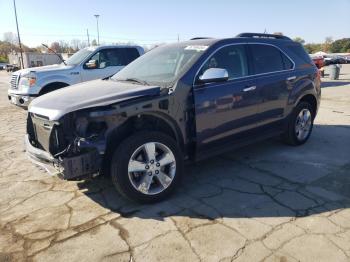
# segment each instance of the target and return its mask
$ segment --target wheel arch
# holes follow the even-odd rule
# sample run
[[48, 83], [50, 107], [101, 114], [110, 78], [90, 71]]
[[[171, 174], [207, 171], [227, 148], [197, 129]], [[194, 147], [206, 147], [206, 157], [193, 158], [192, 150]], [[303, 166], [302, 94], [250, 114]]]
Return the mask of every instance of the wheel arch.
[[60, 81], [57, 81], [49, 83], [42, 87], [39, 93], [39, 95], [42, 95], [50, 92], [64, 87], [69, 86], [69, 84], [65, 82]]
[[[167, 134], [175, 140], [179, 147], [181, 152], [185, 152], [184, 140], [181, 132], [178, 126], [175, 121], [165, 114], [160, 112], [144, 112], [144, 113], [133, 115], [128, 117], [121, 125], [116, 127], [107, 134], [106, 141], [106, 148], [104, 160], [108, 163], [114, 151], [124, 139], [128, 137], [137, 132], [146, 130], [153, 131], [158, 131]], [[109, 165], [103, 165], [106, 167]]]

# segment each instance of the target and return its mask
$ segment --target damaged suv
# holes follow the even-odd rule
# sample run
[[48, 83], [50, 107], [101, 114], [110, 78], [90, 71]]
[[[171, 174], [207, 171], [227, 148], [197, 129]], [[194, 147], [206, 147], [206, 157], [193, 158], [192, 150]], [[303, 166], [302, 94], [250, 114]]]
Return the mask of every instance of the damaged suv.
[[26, 151], [32, 160], [48, 168], [55, 167], [64, 179], [73, 179], [100, 174], [110, 174], [113, 183], [119, 192], [130, 199], [142, 202], [158, 201], [168, 196], [179, 183], [184, 170], [184, 161], [195, 161], [266, 138], [281, 135], [288, 144], [301, 145], [307, 141], [312, 131], [313, 123], [319, 107], [321, 91], [319, 72], [301, 45], [284, 36], [245, 33], [230, 39], [198, 39], [157, 47], [136, 60], [108, 79], [91, 81], [49, 93], [34, 100], [30, 105], [27, 122]]

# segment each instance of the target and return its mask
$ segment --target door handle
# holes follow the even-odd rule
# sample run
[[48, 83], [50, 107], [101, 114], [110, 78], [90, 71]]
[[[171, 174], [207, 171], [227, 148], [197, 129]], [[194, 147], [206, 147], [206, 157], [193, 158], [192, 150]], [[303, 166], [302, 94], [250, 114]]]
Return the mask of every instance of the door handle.
[[245, 88], [244, 87], [243, 92], [247, 92], [252, 91], [256, 89], [256, 86], [253, 86], [249, 87]]
[[290, 77], [289, 77], [285, 80], [290, 81], [297, 79], [296, 78], [296, 76], [292, 76]]

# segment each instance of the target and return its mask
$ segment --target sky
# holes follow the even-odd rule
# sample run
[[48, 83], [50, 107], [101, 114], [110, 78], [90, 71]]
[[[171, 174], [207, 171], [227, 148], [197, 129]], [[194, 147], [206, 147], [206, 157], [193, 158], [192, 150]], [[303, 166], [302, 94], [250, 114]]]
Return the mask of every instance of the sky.
[[[100, 43], [131, 42], [143, 45], [167, 42], [176, 42], [179, 36], [180, 41], [200, 36], [220, 38], [227, 37], [232, 37], [242, 32], [281, 32], [290, 37], [301, 37], [309, 43], [316, 42], [323, 42], [326, 37], [331, 36], [334, 40], [339, 38], [350, 37], [350, 0], [206, 0], [155, 0], [151, 1], [133, 0], [89, 0], [16, 0], [19, 28], [22, 42], [29, 46], [34, 47], [44, 43], [49, 44], [53, 41], [78, 39], [82, 41], [87, 41], [86, 31], [88, 28], [90, 35], [90, 40], [97, 38], [96, 19], [93, 14], [99, 14]], [[5, 32], [16, 32], [16, 27], [13, 4], [13, 0], [0, 0], [0, 40]]]

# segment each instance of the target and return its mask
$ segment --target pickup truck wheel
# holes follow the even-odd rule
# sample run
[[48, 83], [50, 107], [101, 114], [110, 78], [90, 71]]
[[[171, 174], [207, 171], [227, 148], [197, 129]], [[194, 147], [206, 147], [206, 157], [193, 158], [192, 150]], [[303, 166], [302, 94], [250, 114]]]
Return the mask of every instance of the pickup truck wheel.
[[180, 181], [183, 171], [183, 158], [177, 143], [170, 137], [161, 132], [139, 132], [129, 137], [121, 143], [113, 154], [111, 166], [111, 176], [113, 184], [121, 194], [134, 201], [145, 203], [157, 202], [167, 197], [176, 187]]
[[305, 143], [309, 138], [311, 134], [313, 127], [313, 123], [315, 115], [312, 107], [309, 103], [305, 102], [300, 102], [295, 108], [290, 117], [284, 137], [285, 142], [291, 145], [301, 145]]

